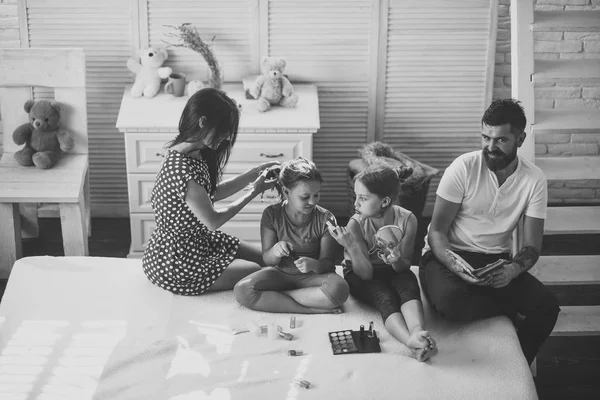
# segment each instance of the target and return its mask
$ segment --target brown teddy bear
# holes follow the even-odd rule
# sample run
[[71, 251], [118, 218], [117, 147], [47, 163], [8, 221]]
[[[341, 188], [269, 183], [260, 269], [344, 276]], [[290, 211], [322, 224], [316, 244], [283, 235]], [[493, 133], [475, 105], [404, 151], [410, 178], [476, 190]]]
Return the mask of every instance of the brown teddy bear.
[[42, 169], [47, 169], [53, 167], [59, 159], [62, 151], [66, 152], [71, 150], [74, 145], [73, 135], [67, 131], [59, 129], [58, 125], [60, 120], [62, 105], [55, 101], [42, 100], [38, 101], [28, 100], [24, 106], [25, 111], [29, 113], [29, 122], [18, 127], [13, 133], [13, 141], [18, 145], [25, 144], [25, 147], [14, 154], [16, 161], [23, 166], [36, 166]]
[[270, 109], [272, 105], [277, 105], [285, 107], [296, 107], [298, 100], [298, 96], [294, 92], [293, 87], [288, 79], [284, 76], [283, 72], [286, 66], [286, 60], [280, 57], [264, 57], [261, 64], [261, 70], [262, 74], [257, 77], [255, 84], [251, 91], [251, 95], [259, 101], [257, 107], [260, 112], [264, 112]]

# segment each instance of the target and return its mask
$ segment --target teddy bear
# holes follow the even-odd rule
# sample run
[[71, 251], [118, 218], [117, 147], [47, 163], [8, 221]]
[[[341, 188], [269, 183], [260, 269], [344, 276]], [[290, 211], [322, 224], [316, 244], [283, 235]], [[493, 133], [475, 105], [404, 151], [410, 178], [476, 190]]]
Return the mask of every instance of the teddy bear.
[[262, 74], [257, 77], [254, 86], [251, 90], [251, 95], [258, 100], [257, 108], [260, 112], [264, 112], [270, 109], [272, 105], [277, 105], [285, 107], [296, 107], [298, 100], [298, 96], [294, 92], [293, 87], [290, 82], [283, 74], [286, 64], [285, 59], [280, 57], [264, 57], [261, 63], [261, 70]]
[[149, 98], [154, 97], [160, 89], [161, 79], [167, 79], [172, 72], [171, 67], [161, 67], [164, 62], [168, 59], [168, 53], [166, 49], [157, 47], [151, 47], [139, 51], [138, 54], [140, 61], [138, 62], [135, 58], [130, 58], [127, 62], [127, 66], [129, 70], [136, 74], [135, 82], [132, 87], [130, 92], [133, 97], [141, 97], [142, 95]]
[[186, 84], [184, 95], [190, 97], [198, 91], [204, 88], [205, 86], [203, 82], [198, 80], [192, 80]]
[[29, 100], [25, 102], [24, 109], [29, 115], [29, 122], [21, 125], [13, 133], [13, 141], [18, 145], [25, 144], [25, 147], [14, 154], [17, 163], [23, 166], [35, 166], [42, 169], [48, 169], [54, 166], [58, 161], [62, 152], [66, 152], [72, 150], [74, 146], [74, 139], [71, 133], [58, 127], [61, 116], [61, 111], [65, 107], [56, 101], [42, 100], [37, 101]]

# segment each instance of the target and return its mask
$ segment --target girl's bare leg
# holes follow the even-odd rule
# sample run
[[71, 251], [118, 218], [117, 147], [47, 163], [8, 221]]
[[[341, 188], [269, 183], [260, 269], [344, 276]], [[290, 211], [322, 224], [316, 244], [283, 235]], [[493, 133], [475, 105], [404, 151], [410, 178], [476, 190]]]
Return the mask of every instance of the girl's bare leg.
[[334, 313], [340, 313], [342, 312], [341, 308], [337, 307], [323, 292], [319, 287], [306, 287], [308, 288], [303, 288], [285, 291], [284, 293], [290, 297], [296, 302], [304, 306], [311, 308], [315, 308], [325, 310], [329, 310]]
[[246, 260], [251, 261], [257, 264], [261, 267], [265, 266], [262, 256], [262, 252], [261, 248], [257, 246], [244, 241], [240, 240], [238, 251], [237, 250], [236, 258], [242, 259]]
[[410, 347], [408, 343], [410, 337], [410, 333], [407, 327], [404, 317], [401, 312], [395, 312], [389, 316], [386, 320], [384, 324], [389, 333], [395, 338], [402, 343]]
[[236, 257], [233, 261], [209, 288], [208, 291], [232, 290], [236, 283], [250, 274], [259, 270], [264, 265], [261, 252], [259, 248], [248, 243], [240, 240], [240, 243]]
[[424, 361], [436, 354], [438, 351], [436, 343], [429, 333], [429, 332], [423, 329], [424, 321], [423, 309], [421, 301], [417, 300], [412, 300], [405, 303], [401, 307], [402, 313], [404, 317], [408, 331], [411, 333], [407, 343], [419, 361]]
[[[254, 310], [278, 313], [318, 314], [331, 313], [336, 313], [341, 312], [337, 309], [326, 309], [310, 307], [300, 304], [293, 298], [286, 293], [288, 292], [268, 291], [263, 291], [260, 297], [252, 307]], [[319, 290], [317, 287], [313, 289]]]

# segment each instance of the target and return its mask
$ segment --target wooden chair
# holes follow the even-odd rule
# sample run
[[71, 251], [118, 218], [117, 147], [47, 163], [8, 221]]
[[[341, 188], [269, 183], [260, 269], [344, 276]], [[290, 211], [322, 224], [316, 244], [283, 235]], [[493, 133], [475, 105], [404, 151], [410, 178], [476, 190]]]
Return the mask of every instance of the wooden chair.
[[[17, 48], [13, 49], [0, 49], [0, 112], [2, 117], [4, 152], [0, 161], [0, 244], [0, 278], [7, 278], [15, 261], [22, 256], [21, 243], [21, 232], [22, 220], [37, 229], [37, 203], [57, 203], [59, 206], [65, 255], [78, 256], [88, 255], [88, 235], [90, 228], [90, 207], [88, 157], [87, 108], [86, 93], [85, 56], [82, 49], [63, 49]], [[50, 169], [43, 170], [36, 167], [22, 167], [14, 160], [14, 153], [22, 147], [15, 144], [11, 135], [18, 126], [28, 121], [28, 115], [24, 109], [25, 102], [32, 98], [32, 87], [48, 87], [54, 89], [54, 99], [65, 106], [61, 114], [61, 128], [74, 133], [75, 141], [73, 151], [63, 154], [57, 165]]]

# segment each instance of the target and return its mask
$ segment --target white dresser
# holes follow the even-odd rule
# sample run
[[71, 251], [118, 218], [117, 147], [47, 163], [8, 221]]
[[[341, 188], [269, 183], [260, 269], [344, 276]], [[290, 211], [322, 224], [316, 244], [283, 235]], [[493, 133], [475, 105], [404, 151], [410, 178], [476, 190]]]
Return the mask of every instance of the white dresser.
[[[150, 202], [151, 191], [165, 152], [164, 145], [177, 135], [180, 116], [188, 97], [175, 98], [162, 92], [153, 98], [132, 98], [127, 87], [123, 97], [116, 126], [124, 135], [125, 143], [131, 229], [130, 257], [140, 257], [155, 226], [154, 217]], [[265, 113], [258, 113], [255, 100], [246, 100], [241, 83], [224, 85], [223, 90], [242, 106], [238, 137], [225, 171], [224, 179], [248, 169], [262, 162], [270, 160], [286, 161], [299, 156], [312, 159], [312, 136], [320, 128], [317, 86], [310, 84], [297, 84], [293, 86], [299, 97], [298, 107], [294, 109], [275, 107]], [[262, 200], [259, 195], [236, 216], [222, 227], [223, 231], [247, 241], [260, 244], [259, 224], [263, 209], [275, 200], [275, 192], [266, 192]], [[236, 199], [235, 195], [214, 204], [216, 209]]]

